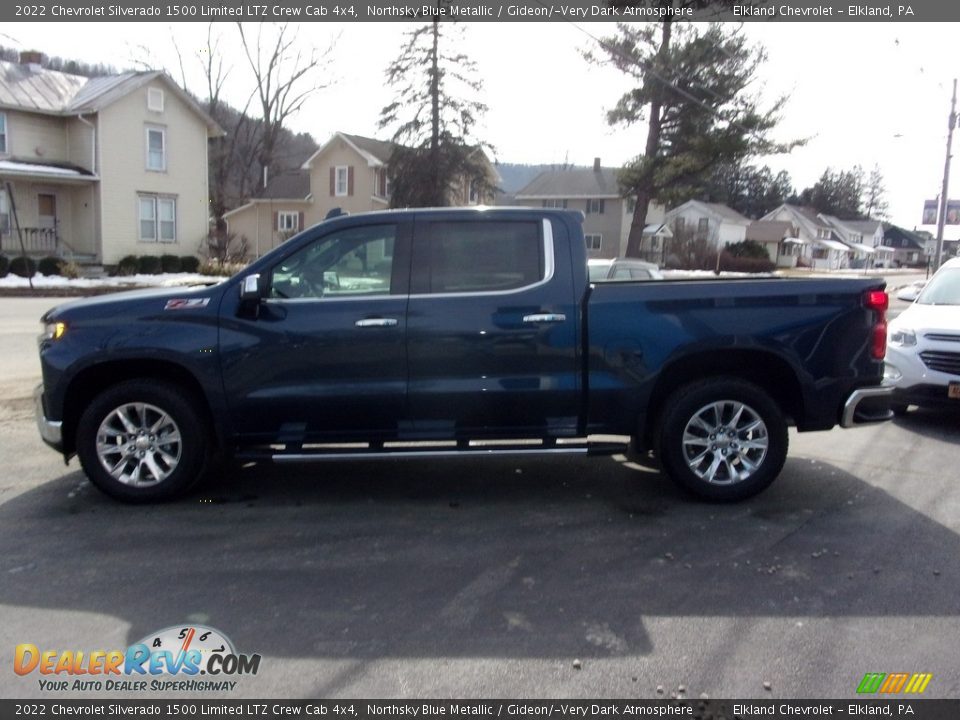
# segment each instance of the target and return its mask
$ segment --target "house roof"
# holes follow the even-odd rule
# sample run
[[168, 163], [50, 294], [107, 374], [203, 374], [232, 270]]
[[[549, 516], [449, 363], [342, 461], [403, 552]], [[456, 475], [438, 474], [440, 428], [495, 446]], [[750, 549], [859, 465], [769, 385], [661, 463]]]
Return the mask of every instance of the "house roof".
[[92, 172], [81, 167], [67, 163], [46, 161], [35, 159], [28, 162], [11, 158], [0, 161], [0, 174], [8, 176], [18, 176], [26, 178], [66, 181], [88, 182], [99, 180]]
[[346, 139], [361, 151], [370, 155], [378, 160], [382, 163], [387, 163], [397, 144], [390, 142], [351, 134], [339, 133]]
[[869, 219], [867, 220], [861, 220], [851, 221], [843, 220], [841, 221], [844, 225], [853, 230], [860, 233], [865, 237], [874, 235], [879, 227], [883, 225], [882, 221]]
[[600, 168], [599, 172], [592, 168], [577, 168], [564, 170], [543, 171], [515, 195], [517, 199], [554, 198], [618, 198], [622, 196], [617, 177], [617, 170], [613, 168]]
[[718, 203], [711, 203], [698, 200], [690, 200], [674, 208], [667, 213], [668, 217], [673, 218], [677, 216], [688, 209], [694, 209], [711, 216], [718, 220], [748, 226], [752, 221], [726, 205]]
[[754, 221], [747, 227], [745, 239], [760, 242], [779, 242], [787, 237], [796, 237], [796, 228], [793, 223], [786, 221]]
[[211, 136], [223, 135], [224, 131], [202, 107], [167, 75], [160, 71], [131, 72], [118, 75], [88, 78], [23, 64], [0, 61], [0, 107], [61, 116], [98, 112], [135, 90], [155, 80], [161, 81], [203, 120]]
[[264, 199], [305, 200], [311, 193], [309, 173], [301, 170], [280, 174], [271, 179], [263, 190], [257, 194], [255, 199]]
[[339, 139], [344, 141], [366, 160], [369, 167], [378, 167], [386, 164], [389, 160], [395, 146], [392, 142], [384, 141], [357, 135], [353, 135], [337, 131], [301, 165], [301, 169], [310, 170], [314, 160], [325, 152], [332, 143]]
[[884, 223], [884, 245], [897, 248], [905, 248], [917, 250], [922, 250], [925, 246], [925, 240], [916, 234], [894, 225], [888, 223]]
[[784, 203], [763, 217], [761, 220], [774, 215], [784, 209], [800, 220], [815, 227], [826, 228], [830, 226], [828, 222], [824, 221], [818, 214], [814, 208], [805, 207]]

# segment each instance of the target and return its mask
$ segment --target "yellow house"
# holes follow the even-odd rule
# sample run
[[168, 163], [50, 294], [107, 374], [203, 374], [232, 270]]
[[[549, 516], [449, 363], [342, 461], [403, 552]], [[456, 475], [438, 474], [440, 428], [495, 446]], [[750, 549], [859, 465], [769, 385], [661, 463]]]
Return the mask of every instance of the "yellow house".
[[[298, 172], [279, 175], [271, 180], [260, 194], [245, 204], [225, 214], [229, 232], [247, 240], [248, 247], [255, 256], [261, 255], [299, 231], [322, 221], [331, 210], [336, 209], [352, 214], [387, 209], [390, 205], [390, 185], [386, 170], [394, 147], [393, 143], [337, 131], [327, 142], [305, 161]], [[474, 205], [492, 203], [492, 196], [480, 196], [464, 183], [450, 203], [456, 205]], [[497, 174], [487, 162], [492, 178]]]
[[21, 252], [21, 241], [31, 256], [54, 255], [89, 263], [113, 264], [126, 255], [195, 255], [209, 226], [207, 155], [208, 138], [224, 134], [214, 120], [164, 73], [155, 71], [89, 78], [43, 69], [39, 52], [23, 52], [18, 63], [0, 62], [0, 251], [8, 255]]

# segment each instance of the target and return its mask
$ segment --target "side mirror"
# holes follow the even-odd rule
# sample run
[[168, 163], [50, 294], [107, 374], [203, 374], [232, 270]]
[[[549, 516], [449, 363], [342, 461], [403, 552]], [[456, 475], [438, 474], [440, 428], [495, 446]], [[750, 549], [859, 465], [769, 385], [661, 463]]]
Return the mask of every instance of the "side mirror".
[[241, 303], [248, 304], [258, 304], [262, 297], [260, 278], [260, 274], [252, 274], [244, 277], [240, 290], [240, 297]]

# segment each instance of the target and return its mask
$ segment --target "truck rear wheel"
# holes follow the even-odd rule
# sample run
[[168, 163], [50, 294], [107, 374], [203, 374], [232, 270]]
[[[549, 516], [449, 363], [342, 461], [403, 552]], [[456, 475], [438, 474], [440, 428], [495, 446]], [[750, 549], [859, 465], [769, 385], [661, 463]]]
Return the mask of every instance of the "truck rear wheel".
[[788, 439], [786, 422], [776, 402], [762, 388], [738, 378], [716, 377], [691, 383], [680, 388], [668, 398], [661, 418], [659, 440], [659, 455], [664, 468], [675, 482], [701, 498], [717, 501], [736, 501], [755, 495], [771, 484], [781, 471], [787, 455]]
[[110, 496], [126, 502], [150, 502], [170, 499], [187, 490], [203, 475], [208, 459], [210, 444], [198, 410], [182, 389], [169, 383], [138, 379], [123, 382], [109, 388], [96, 397], [82, 414], [77, 427], [77, 453], [84, 471], [93, 484]]

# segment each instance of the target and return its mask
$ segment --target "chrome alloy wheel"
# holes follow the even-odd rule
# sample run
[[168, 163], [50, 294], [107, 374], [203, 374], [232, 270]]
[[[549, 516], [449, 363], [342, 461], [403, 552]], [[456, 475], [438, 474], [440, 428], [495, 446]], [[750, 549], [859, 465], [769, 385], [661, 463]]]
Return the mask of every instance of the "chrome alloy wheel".
[[767, 427], [757, 412], [742, 402], [731, 400], [722, 400], [703, 406], [688, 421], [684, 430], [682, 442], [684, 459], [692, 472], [705, 482], [717, 485], [731, 485], [748, 479], [760, 468], [771, 445]]
[[134, 402], [122, 405], [109, 412], [98, 428], [96, 439], [96, 452], [101, 465], [113, 478], [126, 485], [137, 487], [156, 485], [167, 479], [176, 469], [181, 458], [182, 441], [179, 427], [167, 413], [156, 406], [145, 403]]

